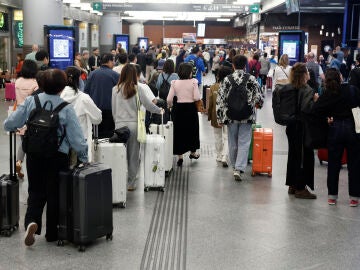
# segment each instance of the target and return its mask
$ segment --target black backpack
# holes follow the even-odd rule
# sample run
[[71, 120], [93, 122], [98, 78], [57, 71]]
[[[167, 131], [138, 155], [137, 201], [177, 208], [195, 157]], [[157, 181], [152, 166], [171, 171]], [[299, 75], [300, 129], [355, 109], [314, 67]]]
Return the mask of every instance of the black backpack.
[[152, 53], [147, 53], [145, 56], [145, 64], [148, 65], [152, 65], [153, 63], [153, 57]]
[[198, 71], [197, 68], [196, 64], [197, 64], [198, 57], [195, 58], [190, 60], [187, 62], [191, 64], [193, 68], [192, 73], [192, 78], [195, 78], [196, 80], [197, 76], [196, 76]]
[[170, 85], [171, 86], [168, 80], [169, 80], [170, 76], [170, 74], [166, 80], [165, 79], [163, 73], [161, 74], [163, 81], [158, 90], [159, 92], [159, 97], [164, 100], [166, 100], [170, 89]]
[[239, 121], [248, 119], [253, 113], [253, 108], [248, 102], [248, 92], [246, 86], [246, 84], [250, 76], [249, 74], [244, 74], [242, 82], [238, 85], [235, 81], [232, 75], [229, 75], [228, 78], [232, 86], [229, 92], [227, 104], [228, 104], [227, 117], [232, 120], [237, 120]]
[[272, 99], [272, 105], [275, 122], [281, 125], [287, 125], [296, 120], [298, 112], [298, 90], [294, 88], [290, 83], [285, 85], [276, 85], [276, 86], [273, 92]]
[[[47, 158], [55, 156], [66, 134], [65, 127], [64, 132], [59, 140], [57, 132], [60, 124], [58, 115], [61, 110], [70, 103], [66, 102], [63, 102], [60, 104], [53, 110], [53, 106], [51, 101], [46, 101], [42, 108], [38, 95], [34, 95], [34, 98], [36, 106], [30, 113], [29, 117], [26, 123], [27, 127], [23, 139], [22, 145], [24, 152], [30, 155]], [[47, 111], [46, 107], [49, 103], [51, 109]]]
[[159, 74], [159, 72], [155, 72], [151, 77], [148, 83], [148, 85], [153, 93], [156, 98], [158, 95], [158, 90], [156, 86], [156, 84]]

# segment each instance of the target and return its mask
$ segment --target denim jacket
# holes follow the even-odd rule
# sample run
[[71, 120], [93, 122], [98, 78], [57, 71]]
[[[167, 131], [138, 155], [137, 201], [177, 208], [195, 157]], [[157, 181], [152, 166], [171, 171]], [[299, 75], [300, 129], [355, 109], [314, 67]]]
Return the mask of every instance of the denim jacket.
[[[73, 107], [70, 103], [62, 109], [59, 113], [60, 126], [58, 130], [58, 136], [60, 137], [63, 133], [65, 127], [66, 131], [66, 135], [62, 143], [59, 148], [59, 152], [66, 154], [70, 153], [69, 152], [70, 148], [74, 149], [77, 152], [79, 160], [83, 162], [87, 162], [88, 160], [87, 149], [88, 147], [86, 142], [81, 128]], [[16, 110], [4, 121], [4, 127], [6, 131], [13, 131], [24, 126], [25, 125], [31, 111], [36, 107], [33, 95], [26, 98], [24, 103], [18, 106]], [[47, 101], [50, 100], [53, 105], [53, 110], [64, 100], [58, 95], [49, 95], [45, 93], [38, 94], [42, 107], [46, 100]]]

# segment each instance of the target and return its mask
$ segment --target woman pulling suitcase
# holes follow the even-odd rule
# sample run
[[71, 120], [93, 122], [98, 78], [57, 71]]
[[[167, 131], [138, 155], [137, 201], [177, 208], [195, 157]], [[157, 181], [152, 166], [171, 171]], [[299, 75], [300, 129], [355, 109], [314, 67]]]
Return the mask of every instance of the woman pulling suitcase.
[[147, 98], [143, 88], [138, 85], [137, 74], [135, 65], [128, 64], [123, 67], [120, 78], [116, 86], [112, 90], [112, 113], [115, 124], [115, 130], [125, 126], [129, 127], [130, 135], [127, 144], [128, 177], [128, 191], [132, 191], [136, 190], [136, 185], [137, 181], [136, 176], [140, 165], [139, 160], [140, 143], [137, 140], [138, 106], [138, 102], [145, 107], [145, 109], [153, 113], [161, 114], [165, 111], [153, 104], [151, 100]]
[[[42, 216], [43, 208], [47, 203], [46, 222], [46, 232], [45, 237], [48, 242], [58, 241], [58, 231], [57, 227], [59, 218], [59, 191], [58, 184], [60, 171], [68, 169], [69, 160], [68, 156], [70, 147], [77, 152], [78, 157], [81, 162], [88, 162], [87, 148], [87, 144], [85, 140], [77, 117], [73, 106], [67, 105], [62, 108], [58, 113], [58, 126], [56, 131], [58, 136], [55, 141], [56, 147], [55, 151], [49, 153], [49, 147], [31, 144], [23, 148], [27, 155], [26, 163], [29, 183], [28, 192], [28, 204], [24, 223], [26, 231], [24, 242], [26, 246], [30, 246], [34, 244], [35, 240], [34, 234], [40, 235], [41, 231]], [[30, 137], [29, 132], [32, 128], [28, 121], [29, 116], [37, 115], [34, 109], [38, 107], [36, 103], [38, 100], [42, 108], [45, 108], [46, 111], [54, 109], [63, 103], [60, 94], [66, 85], [66, 75], [63, 71], [56, 69], [51, 69], [44, 71], [44, 82], [43, 87], [44, 93], [26, 98], [23, 104], [19, 105], [16, 111], [7, 118], [4, 123], [5, 130], [12, 131], [22, 127], [27, 123], [28, 128], [25, 134], [24, 141], [26, 136]], [[38, 143], [46, 144], [49, 140], [46, 141], [42, 140]]]

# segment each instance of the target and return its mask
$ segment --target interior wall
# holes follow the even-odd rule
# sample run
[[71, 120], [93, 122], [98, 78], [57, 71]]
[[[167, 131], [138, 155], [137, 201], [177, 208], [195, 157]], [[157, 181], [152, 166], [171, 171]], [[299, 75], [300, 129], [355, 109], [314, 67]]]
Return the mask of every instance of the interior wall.
[[[168, 38], [181, 38], [183, 33], [196, 33], [196, 28], [191, 25], [172, 24], [172, 25], [151, 24], [148, 23], [144, 25], [144, 36], [149, 38], [149, 41], [152, 41], [153, 44], [162, 44], [163, 40], [163, 37]], [[218, 26], [214, 25], [206, 25], [205, 36], [204, 38], [213, 38], [222, 39], [228, 36], [242, 36], [245, 34], [243, 29], [233, 28], [232, 24], [227, 26], [222, 25]], [[123, 30], [122, 28], [124, 34], [129, 34], [129, 26], [130, 25], [123, 23]], [[164, 36], [162, 35], [164, 31]]]

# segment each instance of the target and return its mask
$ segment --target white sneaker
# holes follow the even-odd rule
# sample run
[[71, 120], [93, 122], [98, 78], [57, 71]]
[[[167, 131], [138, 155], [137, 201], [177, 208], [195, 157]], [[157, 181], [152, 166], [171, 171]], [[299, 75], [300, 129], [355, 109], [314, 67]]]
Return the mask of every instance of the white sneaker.
[[236, 170], [234, 170], [233, 174], [235, 181], [241, 181], [242, 179], [241, 180], [241, 175], [240, 171]]
[[26, 230], [24, 242], [26, 246], [31, 246], [33, 245], [35, 241], [35, 237], [34, 235], [36, 232], [38, 228], [38, 225], [36, 223], [32, 222], [27, 226], [27, 230]]

